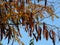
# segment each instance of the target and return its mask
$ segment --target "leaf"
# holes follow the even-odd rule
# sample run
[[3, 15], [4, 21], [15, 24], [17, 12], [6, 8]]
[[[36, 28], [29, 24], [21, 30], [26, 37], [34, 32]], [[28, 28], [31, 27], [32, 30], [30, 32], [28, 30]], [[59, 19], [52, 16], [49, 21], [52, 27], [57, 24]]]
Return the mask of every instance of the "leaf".
[[56, 18], [59, 18], [59, 16], [55, 15]]
[[24, 6], [24, 0], [23, 0], [20, 5], [20, 10], [24, 12], [25, 7]]
[[39, 16], [41, 17], [39, 18], [44, 18], [44, 16], [41, 12]]
[[18, 41], [19, 45], [21, 41], [20, 40], [17, 36], [14, 38]]
[[13, 29], [13, 32], [14, 36], [18, 35], [18, 32], [17, 31]]
[[54, 10], [50, 7], [46, 7], [47, 11], [46, 9], [47, 13], [49, 13], [52, 18], [53, 21], [54, 19], [55, 14], [54, 16]]

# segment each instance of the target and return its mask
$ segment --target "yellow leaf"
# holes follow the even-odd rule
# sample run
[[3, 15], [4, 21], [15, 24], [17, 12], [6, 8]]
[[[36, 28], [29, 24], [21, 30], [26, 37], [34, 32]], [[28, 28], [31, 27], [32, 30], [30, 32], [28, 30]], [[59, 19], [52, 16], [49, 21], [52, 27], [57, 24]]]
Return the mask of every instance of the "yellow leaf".
[[39, 16], [41, 17], [39, 18], [41, 18], [45, 17], [44, 16], [41, 12]]

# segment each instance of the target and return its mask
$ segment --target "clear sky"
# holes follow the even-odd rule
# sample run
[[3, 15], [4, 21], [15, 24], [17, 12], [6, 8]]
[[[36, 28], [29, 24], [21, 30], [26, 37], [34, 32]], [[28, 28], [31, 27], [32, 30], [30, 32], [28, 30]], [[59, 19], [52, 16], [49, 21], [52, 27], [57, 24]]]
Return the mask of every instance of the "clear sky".
[[[19, 39], [21, 39], [21, 41], [23, 41], [25, 45], [29, 45], [29, 42], [31, 38], [28, 36], [28, 33], [25, 32], [24, 27], [20, 28], [21, 29], [21, 33], [23, 37]], [[42, 39], [37, 42], [36, 42], [36, 40], [34, 39], [34, 45], [53, 45], [52, 40], [49, 38], [47, 42], [46, 39], [43, 38], [43, 36], [42, 36]], [[47, 24], [56, 25], [57, 27], [60, 27], [60, 18], [58, 19], [57, 18], [54, 18], [54, 21], [51, 20], [51, 18], [47, 18], [42, 21], [47, 23]], [[60, 12], [60, 6], [59, 5], [60, 5], [60, 3], [59, 4], [57, 2], [59, 2], [59, 0], [48, 0], [48, 2], [55, 2], [55, 1], [58, 1], [52, 5], [54, 5], [55, 9], [56, 10], [55, 13], [57, 13], [58, 16], [60, 17], [60, 13], [57, 13], [57, 12]], [[3, 39], [2, 42], [3, 45], [7, 45], [7, 42], [8, 42], [7, 39]], [[60, 42], [58, 41], [58, 38], [56, 38], [56, 45], [60, 45]], [[13, 45], [19, 45], [18, 42], [16, 40]], [[11, 45], [12, 42], [12, 39], [8, 45]], [[56, 30], [55, 31], [57, 32]], [[49, 3], [48, 3], [49, 4]], [[59, 6], [59, 7], [58, 6]]]

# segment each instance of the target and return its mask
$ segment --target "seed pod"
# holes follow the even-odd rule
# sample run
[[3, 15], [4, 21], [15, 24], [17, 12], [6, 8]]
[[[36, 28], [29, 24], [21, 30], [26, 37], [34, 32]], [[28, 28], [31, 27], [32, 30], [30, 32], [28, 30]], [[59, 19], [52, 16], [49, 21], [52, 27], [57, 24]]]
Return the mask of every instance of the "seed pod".
[[20, 5], [20, 10], [24, 12], [25, 9], [24, 4], [24, 0], [23, 0]]
[[45, 8], [47, 4], [47, 0], [45, 0]]
[[38, 32], [37, 29], [37, 23], [35, 26], [36, 32]]
[[33, 33], [34, 38], [36, 39], [36, 35]]
[[47, 40], [48, 40], [48, 36], [49, 36], [48, 30], [44, 30], [44, 34], [43, 34], [46, 39]]
[[22, 27], [25, 23], [25, 19], [26, 18], [22, 17]]
[[42, 31], [41, 27], [38, 27], [37, 34], [38, 32], [38, 37], [41, 41], [41, 31]]
[[49, 36], [48, 30], [46, 30], [46, 40], [48, 40], [48, 36]]
[[31, 26], [31, 30], [33, 33], [34, 29], [34, 23], [32, 21], [30, 25]]
[[47, 29], [46, 28], [46, 26], [44, 22], [43, 23], [43, 30]]
[[37, 35], [36, 40], [37, 42], [39, 37]]
[[27, 33], [28, 29], [28, 25], [26, 24], [25, 30]]
[[55, 32], [52, 30], [51, 29], [49, 35], [52, 40], [54, 45], [55, 45]]
[[30, 29], [30, 34], [29, 34], [31, 38], [32, 34], [32, 31]]
[[38, 40], [38, 35], [36, 38], [36, 36], [33, 32], [33, 35], [36, 40], [37, 42]]
[[49, 34], [47, 29], [47, 25], [46, 27], [45, 23], [43, 23], [43, 34], [46, 39], [47, 40], [48, 40], [48, 36]]

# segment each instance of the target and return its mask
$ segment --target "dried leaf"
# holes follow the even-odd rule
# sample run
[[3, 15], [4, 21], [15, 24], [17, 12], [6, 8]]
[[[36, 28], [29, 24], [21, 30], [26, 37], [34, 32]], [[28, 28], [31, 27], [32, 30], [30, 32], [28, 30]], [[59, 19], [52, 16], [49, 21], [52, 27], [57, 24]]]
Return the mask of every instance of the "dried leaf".
[[44, 16], [41, 12], [39, 16], [41, 17], [39, 18], [44, 18]]
[[20, 40], [17, 36], [14, 38], [18, 41], [19, 45], [21, 41]]
[[54, 19], [54, 15], [55, 17], [54, 12], [54, 10], [50, 7], [46, 7], [47, 10], [46, 10], [50, 15], [52, 18], [53, 21]]

